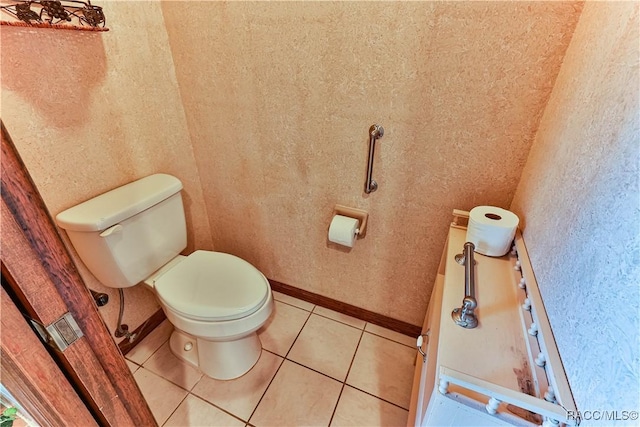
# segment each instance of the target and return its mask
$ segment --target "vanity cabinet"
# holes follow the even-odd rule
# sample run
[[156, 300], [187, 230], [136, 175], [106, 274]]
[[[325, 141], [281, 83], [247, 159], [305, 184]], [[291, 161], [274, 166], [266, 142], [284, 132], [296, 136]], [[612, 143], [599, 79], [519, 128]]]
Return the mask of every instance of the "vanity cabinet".
[[408, 425], [423, 426], [500, 426], [504, 425], [549, 426], [578, 425], [577, 412], [553, 337], [521, 234], [517, 231], [512, 252], [502, 257], [490, 257], [475, 253], [474, 271], [477, 327], [466, 329], [456, 324], [452, 318], [452, 310], [461, 307], [465, 294], [466, 266], [456, 261], [456, 255], [462, 253], [466, 237], [466, 224], [468, 213], [454, 210], [454, 220], [451, 224], [422, 329], [421, 336], [417, 337], [415, 370]]

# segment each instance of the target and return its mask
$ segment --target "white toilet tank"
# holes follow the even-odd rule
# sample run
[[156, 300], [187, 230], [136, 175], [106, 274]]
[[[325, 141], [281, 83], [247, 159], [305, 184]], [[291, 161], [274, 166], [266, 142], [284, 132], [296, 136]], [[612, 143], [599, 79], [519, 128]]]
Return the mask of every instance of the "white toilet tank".
[[136, 285], [179, 254], [186, 246], [186, 225], [181, 194], [182, 184], [180, 180], [168, 174], [154, 174], [105, 193], [64, 211], [55, 216], [57, 224], [66, 231], [73, 245], [83, 262], [99, 281], [108, 287], [123, 288]]

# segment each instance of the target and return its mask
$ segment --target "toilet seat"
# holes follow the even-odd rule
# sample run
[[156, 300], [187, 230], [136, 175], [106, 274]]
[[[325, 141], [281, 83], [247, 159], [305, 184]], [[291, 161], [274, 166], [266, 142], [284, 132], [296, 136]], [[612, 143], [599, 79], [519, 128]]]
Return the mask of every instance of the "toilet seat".
[[248, 316], [255, 312], [265, 303], [269, 295], [269, 283], [262, 273], [247, 261], [230, 254], [199, 250], [192, 254], [155, 280], [154, 286], [160, 300], [178, 314], [190, 319], [205, 321], [221, 321], [237, 319]]

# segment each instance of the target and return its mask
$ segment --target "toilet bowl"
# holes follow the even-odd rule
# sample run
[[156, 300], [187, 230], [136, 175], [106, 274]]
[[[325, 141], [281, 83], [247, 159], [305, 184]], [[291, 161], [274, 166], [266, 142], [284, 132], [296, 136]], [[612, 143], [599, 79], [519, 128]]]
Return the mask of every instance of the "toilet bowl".
[[269, 283], [263, 274], [250, 263], [230, 254], [199, 250], [187, 256], [179, 255], [186, 247], [186, 224], [181, 194], [182, 184], [177, 178], [166, 174], [155, 174], [125, 185], [93, 198], [58, 214], [55, 220], [67, 233], [82, 261], [99, 281], [107, 287], [124, 288], [143, 283], [152, 288], [166, 316], [175, 328], [170, 340], [171, 351], [178, 357], [203, 371], [208, 376], [218, 379], [230, 379], [243, 375], [255, 364], [261, 354], [261, 344], [256, 331], [267, 321], [273, 310], [273, 299]]
[[175, 328], [170, 339], [170, 350], [178, 357], [201, 370], [208, 376], [218, 379], [233, 379], [246, 373], [257, 361], [261, 353], [261, 344], [256, 331], [268, 320], [273, 308], [273, 300], [268, 280], [248, 262], [229, 254], [199, 250], [186, 257], [180, 256], [160, 271], [143, 282], [153, 288], [167, 318]]

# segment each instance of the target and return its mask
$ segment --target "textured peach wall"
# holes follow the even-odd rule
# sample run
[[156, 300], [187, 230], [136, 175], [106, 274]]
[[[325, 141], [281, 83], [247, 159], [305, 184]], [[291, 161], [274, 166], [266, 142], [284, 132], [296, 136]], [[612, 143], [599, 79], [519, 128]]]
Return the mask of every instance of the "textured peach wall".
[[[519, 214], [524, 224], [524, 235], [555, 336], [578, 408], [582, 411], [618, 411], [618, 419], [623, 418], [622, 411], [638, 410], [640, 375], [640, 256], [639, 166], [640, 134], [640, 23], [638, 2], [587, 2], [567, 52], [521, 179], [511, 208]], [[602, 421], [586, 418], [583, 425], [602, 425]], [[637, 425], [637, 420], [628, 420], [614, 425]]]
[[[273, 279], [417, 325], [422, 322], [453, 208], [470, 209], [476, 205], [491, 204], [508, 208], [539, 121], [582, 7], [576, 2], [162, 2], [162, 6], [216, 249], [244, 257]], [[335, 203], [369, 210], [370, 222], [366, 237], [349, 252], [328, 243], [326, 236]], [[386, 131], [377, 148], [374, 175], [380, 189], [368, 197], [363, 192], [369, 125], [381, 123]]]
[[[211, 248], [210, 233], [201, 188], [178, 89], [162, 15], [158, 3], [136, 2], [103, 3], [110, 31], [105, 33], [89, 33], [77, 31], [2, 27], [2, 118], [52, 215], [107, 190], [155, 172], [171, 173], [183, 180], [185, 187], [185, 202], [188, 212], [190, 248]], [[134, 328], [159, 308], [154, 296], [141, 286], [124, 290], [127, 300], [124, 321]], [[109, 328], [115, 329], [119, 305], [116, 291], [110, 291], [111, 302], [100, 310]], [[82, 274], [89, 288], [105, 290], [78, 261]]]

